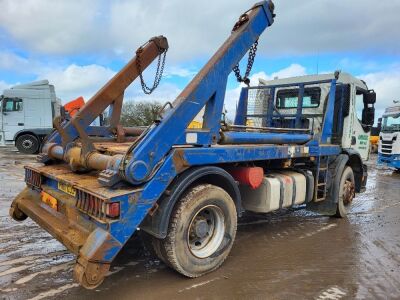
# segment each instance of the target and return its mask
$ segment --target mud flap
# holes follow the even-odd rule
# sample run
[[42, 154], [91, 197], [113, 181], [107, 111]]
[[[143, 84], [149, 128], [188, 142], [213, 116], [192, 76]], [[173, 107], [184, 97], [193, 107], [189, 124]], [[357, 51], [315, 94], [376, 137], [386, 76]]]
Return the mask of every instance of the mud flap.
[[339, 195], [338, 195], [341, 176], [348, 160], [348, 155], [344, 154], [340, 154], [333, 162], [329, 164], [328, 184], [328, 188], [327, 195], [325, 200], [320, 202], [310, 202], [306, 204], [306, 209], [320, 214], [328, 216], [332, 216], [336, 214]]

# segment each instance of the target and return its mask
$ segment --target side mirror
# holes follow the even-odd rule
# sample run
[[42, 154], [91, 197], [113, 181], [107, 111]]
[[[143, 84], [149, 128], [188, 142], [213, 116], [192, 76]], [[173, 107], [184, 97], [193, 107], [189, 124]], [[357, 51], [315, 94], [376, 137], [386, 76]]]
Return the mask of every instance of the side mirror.
[[378, 118], [377, 128], [380, 130], [381, 130], [382, 122], [382, 118]]
[[369, 90], [367, 94], [365, 94], [364, 101], [365, 104], [375, 104], [376, 102], [376, 92], [375, 94], [374, 90]]
[[375, 108], [373, 107], [367, 107], [363, 109], [362, 114], [362, 124], [365, 125], [369, 126], [373, 126], [374, 122], [375, 114]]

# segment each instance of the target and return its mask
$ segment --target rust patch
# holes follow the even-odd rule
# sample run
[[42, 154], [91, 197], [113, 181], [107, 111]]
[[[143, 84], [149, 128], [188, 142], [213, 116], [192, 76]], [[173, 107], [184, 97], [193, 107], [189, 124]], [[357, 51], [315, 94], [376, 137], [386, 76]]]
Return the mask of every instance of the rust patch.
[[139, 193], [135, 193], [132, 195], [128, 196], [128, 200], [129, 204], [134, 205], [136, 205], [138, 201], [139, 197]]
[[109, 199], [120, 196], [124, 195], [141, 190], [141, 187], [133, 187], [128, 184], [123, 184], [114, 189], [108, 188], [101, 185], [97, 180], [98, 176], [98, 171], [93, 171], [89, 173], [81, 174], [77, 174], [72, 171], [66, 163], [61, 165], [50, 165], [41, 167], [37, 167], [31, 166], [30, 168], [35, 171], [46, 177], [71, 185], [75, 188], [91, 194], [102, 199]]
[[175, 149], [175, 150], [172, 157], [175, 168], [177, 173], [179, 173], [185, 170], [190, 166], [188, 162], [186, 160], [184, 156], [184, 150], [182, 149]]

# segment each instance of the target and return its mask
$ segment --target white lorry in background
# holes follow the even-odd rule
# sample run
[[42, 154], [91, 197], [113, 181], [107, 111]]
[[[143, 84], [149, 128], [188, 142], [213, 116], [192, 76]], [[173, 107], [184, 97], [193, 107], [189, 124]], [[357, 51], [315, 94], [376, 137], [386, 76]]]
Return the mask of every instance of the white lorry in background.
[[386, 108], [385, 112], [382, 117], [382, 126], [380, 135], [379, 139], [378, 154], [378, 164], [384, 164], [395, 169], [400, 170], [400, 105], [390, 107]]
[[56, 96], [54, 86], [49, 84], [48, 80], [42, 80], [34, 82], [15, 86], [9, 89], [4, 90], [0, 98], [0, 145], [4, 146], [10, 144], [14, 144], [20, 152], [31, 154], [39, 152], [40, 145], [44, 137], [53, 130], [53, 118], [60, 115], [60, 101]]

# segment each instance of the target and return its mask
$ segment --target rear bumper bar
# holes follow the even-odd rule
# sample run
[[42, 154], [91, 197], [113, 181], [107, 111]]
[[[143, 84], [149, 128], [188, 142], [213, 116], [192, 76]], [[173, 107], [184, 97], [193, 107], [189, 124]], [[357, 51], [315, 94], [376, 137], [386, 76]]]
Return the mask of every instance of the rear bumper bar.
[[94, 222], [88, 220], [82, 217], [81, 213], [74, 207], [69, 207], [64, 214], [53, 209], [41, 201], [41, 197], [40, 192], [27, 187], [14, 199], [11, 206], [26, 215], [32, 219], [59, 241], [73, 253], [77, 255], [80, 260], [105, 264], [109, 264], [122, 247], [122, 244], [109, 233], [106, 228], [102, 228]]
[[66, 216], [54, 210], [41, 201], [41, 196], [39, 192], [27, 187], [13, 200], [12, 206], [17, 208], [32, 219], [75, 254], [78, 255], [81, 248], [90, 235], [90, 231], [86, 230], [84, 227], [80, 226], [72, 220]]

